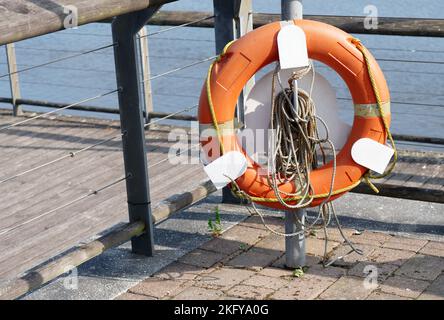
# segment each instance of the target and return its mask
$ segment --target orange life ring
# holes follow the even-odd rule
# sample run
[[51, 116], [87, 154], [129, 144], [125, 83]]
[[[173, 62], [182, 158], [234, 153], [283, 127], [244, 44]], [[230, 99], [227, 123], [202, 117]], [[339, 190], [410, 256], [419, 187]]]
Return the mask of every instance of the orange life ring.
[[[349, 138], [337, 156], [336, 176], [331, 200], [336, 199], [358, 184], [363, 176], [368, 170], [354, 162], [351, 156], [351, 148], [356, 141], [362, 138], [369, 138], [381, 143], [386, 143], [387, 135], [378, 107], [377, 99], [371, 83], [367, 67], [371, 68], [373, 78], [378, 89], [386, 122], [390, 123], [390, 100], [389, 91], [383, 73], [372, 55], [367, 55], [367, 65], [363, 53], [356, 47], [353, 36], [335, 27], [323, 23], [307, 20], [295, 20], [287, 22], [277, 22], [265, 25], [247, 34], [233, 43], [213, 66], [210, 72], [208, 87], [213, 107], [214, 115], [221, 133], [221, 140], [225, 151], [241, 151], [247, 156], [248, 166], [245, 174], [236, 180], [239, 187], [251, 197], [265, 199], [261, 204], [280, 209], [285, 209], [278, 201], [265, 175], [260, 173], [261, 166], [252, 160], [239, 145], [234, 128], [235, 107], [239, 96], [247, 81], [264, 66], [278, 60], [277, 35], [284, 23], [293, 23], [305, 31], [309, 58], [320, 61], [335, 70], [342, 78], [350, 90], [354, 105], [354, 122]], [[323, 202], [330, 189], [333, 166], [331, 162], [312, 171], [310, 177], [313, 187], [311, 195], [314, 199], [309, 206], [316, 206]], [[206, 84], [203, 86], [199, 102], [198, 117], [201, 133], [206, 129], [214, 128]], [[220, 147], [218, 138], [213, 134], [201, 135], [200, 140], [204, 154], [211, 161], [220, 156], [215, 151]], [[289, 194], [297, 191], [294, 183], [289, 181], [279, 185], [279, 190]], [[290, 204], [294, 204], [297, 200], [285, 199]]]

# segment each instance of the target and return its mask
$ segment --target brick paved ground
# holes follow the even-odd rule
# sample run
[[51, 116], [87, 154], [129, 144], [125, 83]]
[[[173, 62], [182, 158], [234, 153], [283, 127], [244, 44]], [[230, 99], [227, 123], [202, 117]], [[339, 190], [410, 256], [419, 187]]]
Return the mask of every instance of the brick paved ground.
[[[272, 234], [264, 228], [257, 217], [251, 217], [237, 225], [171, 264], [153, 276], [140, 283], [123, 294], [118, 299], [303, 299], [444, 299], [444, 243], [427, 240], [389, 235], [389, 234], [366, 231], [360, 234], [350, 229], [345, 230], [351, 241], [364, 251], [364, 255], [351, 254], [326, 269], [319, 263], [323, 253], [324, 243], [322, 234], [310, 235], [307, 240], [307, 267], [302, 277], [295, 277], [292, 270], [284, 269], [284, 239]], [[332, 228], [329, 232], [331, 241], [328, 247], [330, 256], [339, 256], [348, 252], [349, 248], [344, 245], [338, 231]], [[283, 230], [283, 220], [278, 218], [268, 218], [268, 223], [278, 230]]]

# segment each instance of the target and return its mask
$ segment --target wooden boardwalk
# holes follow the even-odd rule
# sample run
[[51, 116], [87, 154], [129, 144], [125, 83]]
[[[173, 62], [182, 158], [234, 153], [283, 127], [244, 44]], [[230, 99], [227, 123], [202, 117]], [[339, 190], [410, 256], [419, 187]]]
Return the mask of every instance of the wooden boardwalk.
[[[54, 209], [113, 182], [124, 175], [121, 141], [116, 139], [53, 164], [0, 184], [0, 279], [14, 277], [119, 223], [128, 221], [125, 182], [120, 183], [80, 201], [54, 211]], [[75, 151], [100, 142], [119, 133], [118, 122], [84, 118], [56, 117], [52, 119], [40, 119], [0, 132], [0, 181]], [[154, 126], [146, 133], [152, 202], [154, 206], [162, 200], [174, 194], [190, 190], [206, 177], [200, 164], [182, 164], [172, 165], [167, 159], [170, 146], [174, 143], [168, 141], [168, 134], [173, 128], [169, 126]], [[389, 190], [394, 195], [413, 190], [420, 190], [423, 194], [433, 194], [436, 200], [444, 196], [444, 154], [402, 152], [395, 173], [380, 184], [383, 193]], [[11, 117], [9, 112], [0, 110], [0, 127], [21, 119]], [[366, 192], [369, 188], [363, 184], [360, 192]]]

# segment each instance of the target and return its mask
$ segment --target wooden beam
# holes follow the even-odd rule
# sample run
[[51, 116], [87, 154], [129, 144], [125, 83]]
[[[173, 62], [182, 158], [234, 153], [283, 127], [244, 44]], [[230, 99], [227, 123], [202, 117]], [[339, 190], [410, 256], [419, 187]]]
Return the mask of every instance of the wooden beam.
[[[304, 19], [319, 21], [333, 25], [349, 33], [410, 36], [437, 37], [444, 37], [444, 19], [397, 18], [389, 17], [378, 17], [379, 25], [377, 29], [365, 29], [364, 22], [365, 17], [353, 16], [304, 15]], [[149, 22], [149, 24], [158, 25], [173, 26], [200, 19], [211, 15], [211, 12], [188, 12], [166, 11], [159, 11]], [[280, 20], [280, 14], [253, 13], [253, 21], [254, 29], [268, 23]], [[196, 27], [206, 27], [210, 28], [214, 26], [214, 19], [208, 19], [189, 26]]]
[[69, 15], [69, 11], [65, 9], [76, 7], [78, 25], [81, 25], [98, 21], [127, 13], [141, 10], [151, 6], [159, 5], [177, 0], [37, 0], [32, 1], [26, 0], [2, 0], [0, 3], [0, 45], [10, 43], [61, 30], [65, 28], [65, 21]]
[[390, 184], [373, 182], [373, 183], [379, 191], [378, 195], [368, 186], [364, 183], [362, 183], [355, 188], [350, 192], [356, 193], [381, 196], [402, 199], [415, 200], [429, 202], [440, 203], [444, 203], [444, 190], [420, 188], [421, 187], [414, 187], [394, 185]]

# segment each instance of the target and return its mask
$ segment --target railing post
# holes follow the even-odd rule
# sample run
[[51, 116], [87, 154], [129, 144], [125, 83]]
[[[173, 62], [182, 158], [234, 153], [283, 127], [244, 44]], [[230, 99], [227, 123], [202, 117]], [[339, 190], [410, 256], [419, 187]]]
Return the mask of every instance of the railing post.
[[[252, 0], [213, 0], [215, 19], [214, 23], [216, 52], [219, 54], [228, 42], [239, 38], [253, 29], [253, 23]], [[237, 119], [240, 124], [244, 124], [244, 104], [249, 92], [254, 84], [254, 78], [252, 78], [246, 85], [239, 98], [236, 110], [237, 114]], [[239, 199], [235, 198], [228, 187], [223, 188], [223, 203], [240, 203]]]
[[145, 115], [145, 122], [147, 123], [150, 121], [149, 116], [152, 111], [153, 113], [153, 104], [151, 82], [151, 73], [149, 53], [149, 47], [147, 34], [148, 34], [146, 25], [140, 29], [139, 34], [138, 40], [139, 56], [141, 65], [142, 85], [143, 99]]
[[16, 60], [15, 47], [14, 43], [9, 43], [11, 44], [6, 44], [6, 53], [9, 76], [11, 94], [13, 109], [13, 116], [19, 116], [23, 114], [22, 108], [17, 101], [21, 98], [19, 80], [19, 76], [17, 72], [17, 64]]
[[282, 20], [302, 19], [303, 18], [303, 14], [302, 1], [300, 0], [281, 0], [281, 16]]
[[143, 221], [145, 225], [145, 231], [143, 235], [132, 239], [132, 249], [134, 253], [143, 254], [149, 256], [153, 255], [153, 222], [151, 212], [148, 175], [145, 135], [143, 114], [140, 96], [140, 82], [137, 48], [137, 34], [147, 21], [157, 10], [158, 10], [158, 6], [116, 17], [112, 23], [112, 30], [113, 40], [115, 44], [114, 53], [117, 85], [119, 89], [118, 95], [123, 148], [125, 171], [127, 178], [126, 183], [129, 218], [130, 222]]

